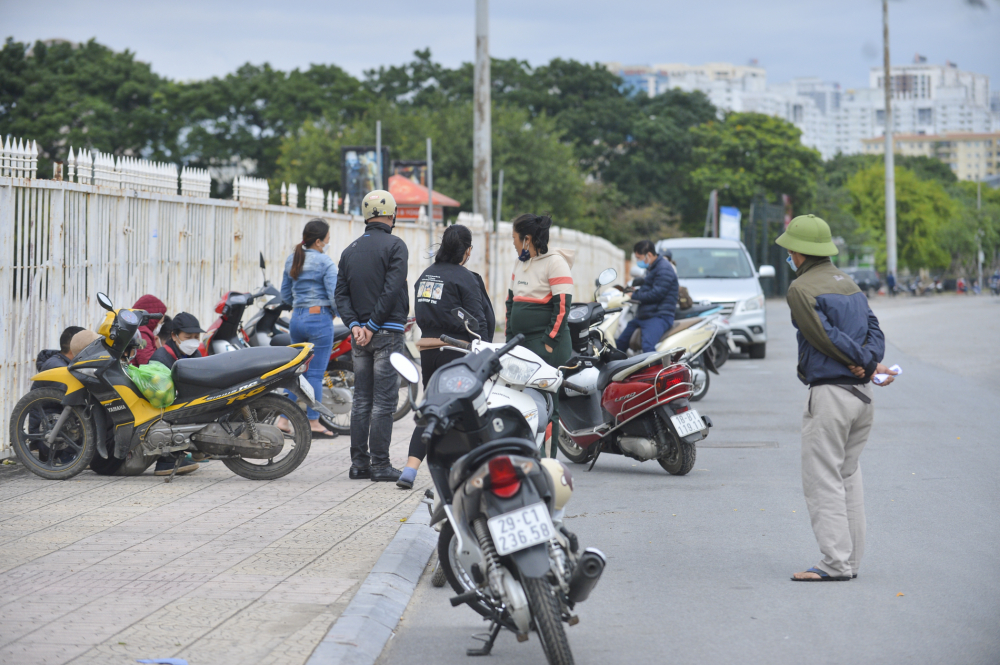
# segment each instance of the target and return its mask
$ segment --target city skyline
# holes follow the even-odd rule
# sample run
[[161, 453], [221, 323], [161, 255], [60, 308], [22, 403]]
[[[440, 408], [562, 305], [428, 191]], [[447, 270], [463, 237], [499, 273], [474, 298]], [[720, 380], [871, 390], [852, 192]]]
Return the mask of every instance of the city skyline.
[[[418, 4], [389, 1], [375, 8], [345, 3], [306, 2], [279, 8], [257, 1], [245, 2], [237, 12], [217, 1], [125, 4], [117, 0], [103, 3], [101, 13], [64, 0], [44, 0], [27, 6], [4, 2], [5, 34], [19, 41], [54, 38], [80, 42], [92, 38], [117, 50], [130, 49], [159, 74], [183, 81], [227, 74], [246, 62], [268, 63], [279, 69], [307, 68], [311, 63], [335, 64], [359, 77], [368, 69], [410, 61], [414, 50], [430, 47], [435, 60], [452, 68], [473, 57], [473, 7], [433, 0]], [[619, 3], [613, 13], [596, 1], [532, 3], [516, 0], [491, 6], [491, 52], [494, 58], [522, 58], [535, 67], [559, 56], [591, 63], [613, 61], [635, 64], [729, 62], [743, 66], [755, 59], [774, 83], [812, 76], [840, 84], [844, 90], [866, 86], [869, 67], [881, 64], [881, 17], [879, 0], [847, 0], [837, 4], [798, 3], [780, 0], [759, 8], [728, 1], [671, 7], [640, 1]], [[988, 2], [985, 8], [972, 7], [964, 0], [907, 0], [890, 3], [890, 35], [894, 63], [908, 63], [917, 52], [933, 62], [955, 61], [963, 70], [979, 72], [1000, 81], [1000, 2]]]

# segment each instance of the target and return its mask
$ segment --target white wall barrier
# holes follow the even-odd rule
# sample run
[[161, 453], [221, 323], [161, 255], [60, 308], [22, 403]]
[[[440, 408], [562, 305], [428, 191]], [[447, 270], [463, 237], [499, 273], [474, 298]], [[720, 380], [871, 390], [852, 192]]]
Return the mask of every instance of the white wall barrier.
[[[93, 328], [104, 318], [94, 295], [104, 290], [117, 306], [130, 307], [142, 294], [154, 294], [165, 302], [171, 315], [185, 310], [196, 315], [205, 327], [215, 320], [215, 305], [228, 290], [253, 291], [262, 283], [257, 254], [264, 253], [268, 278], [279, 287], [284, 264], [309, 219], [321, 217], [332, 225], [330, 255], [335, 258], [363, 231], [362, 219], [329, 212], [266, 204], [266, 184], [246, 182], [247, 200], [232, 201], [197, 197], [208, 193], [200, 173], [192, 174], [198, 195], [185, 186], [186, 195], [168, 193], [170, 173], [157, 171], [152, 179], [158, 191], [142, 191], [122, 181], [99, 184], [0, 176], [0, 415], [0, 458], [9, 457], [9, 419], [15, 403], [28, 389], [39, 350], [58, 347], [59, 334], [69, 324]], [[623, 273], [625, 254], [606, 240], [567, 229], [553, 228], [550, 246], [577, 250], [574, 273], [577, 300], [591, 300], [595, 276], [609, 266]], [[408, 274], [411, 302], [414, 279], [429, 265], [427, 223], [398, 223], [395, 233], [408, 243], [410, 260]], [[488, 280], [487, 247], [491, 244], [480, 220], [472, 219], [474, 251], [469, 266]], [[501, 223], [499, 269], [506, 276], [516, 259], [510, 241], [510, 224]], [[507, 281], [502, 279], [503, 292], [494, 294], [498, 322], [502, 321]], [[103, 160], [89, 176], [108, 182], [116, 171], [104, 167]], [[318, 192], [310, 192], [309, 202], [319, 208], [322, 199]]]

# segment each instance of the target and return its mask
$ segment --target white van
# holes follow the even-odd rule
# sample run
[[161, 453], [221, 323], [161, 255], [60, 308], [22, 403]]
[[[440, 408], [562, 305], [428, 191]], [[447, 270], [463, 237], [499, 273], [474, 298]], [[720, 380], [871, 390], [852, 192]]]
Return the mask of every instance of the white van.
[[711, 238], [680, 238], [663, 240], [656, 243], [657, 254], [670, 253], [677, 270], [680, 285], [685, 286], [694, 302], [710, 301], [721, 306], [731, 328], [733, 340], [742, 352], [748, 352], [751, 358], [760, 359], [765, 357], [767, 336], [766, 315], [764, 297], [759, 278], [773, 278], [775, 274], [774, 266], [762, 265], [758, 272], [754, 270], [752, 258], [742, 243], [734, 240]]

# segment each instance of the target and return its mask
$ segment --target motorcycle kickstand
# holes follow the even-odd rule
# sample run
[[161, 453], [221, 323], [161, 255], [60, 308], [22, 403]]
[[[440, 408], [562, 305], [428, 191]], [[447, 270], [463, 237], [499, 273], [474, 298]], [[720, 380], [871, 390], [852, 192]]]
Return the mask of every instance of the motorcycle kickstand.
[[603, 447], [603, 439], [598, 444], [594, 457], [590, 465], [587, 470], [588, 472], [592, 470], [596, 464], [596, 462], [600, 455]]
[[184, 458], [184, 455], [178, 455], [175, 460], [175, 464], [169, 476], [165, 479], [165, 483], [170, 483], [173, 478], [176, 474], [181, 462]]
[[501, 624], [493, 620], [489, 634], [476, 634], [472, 635], [472, 639], [484, 642], [483, 648], [471, 648], [467, 649], [467, 657], [482, 656], [487, 656], [491, 654], [491, 651], [501, 629]]

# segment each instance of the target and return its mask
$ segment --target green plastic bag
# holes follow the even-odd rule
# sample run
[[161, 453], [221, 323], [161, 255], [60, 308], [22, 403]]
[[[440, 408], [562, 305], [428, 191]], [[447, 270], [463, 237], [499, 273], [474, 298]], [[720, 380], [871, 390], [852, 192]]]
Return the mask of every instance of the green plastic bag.
[[170, 369], [160, 362], [154, 361], [138, 367], [129, 365], [127, 371], [131, 379], [154, 408], [163, 409], [171, 405], [175, 399], [175, 390]]

